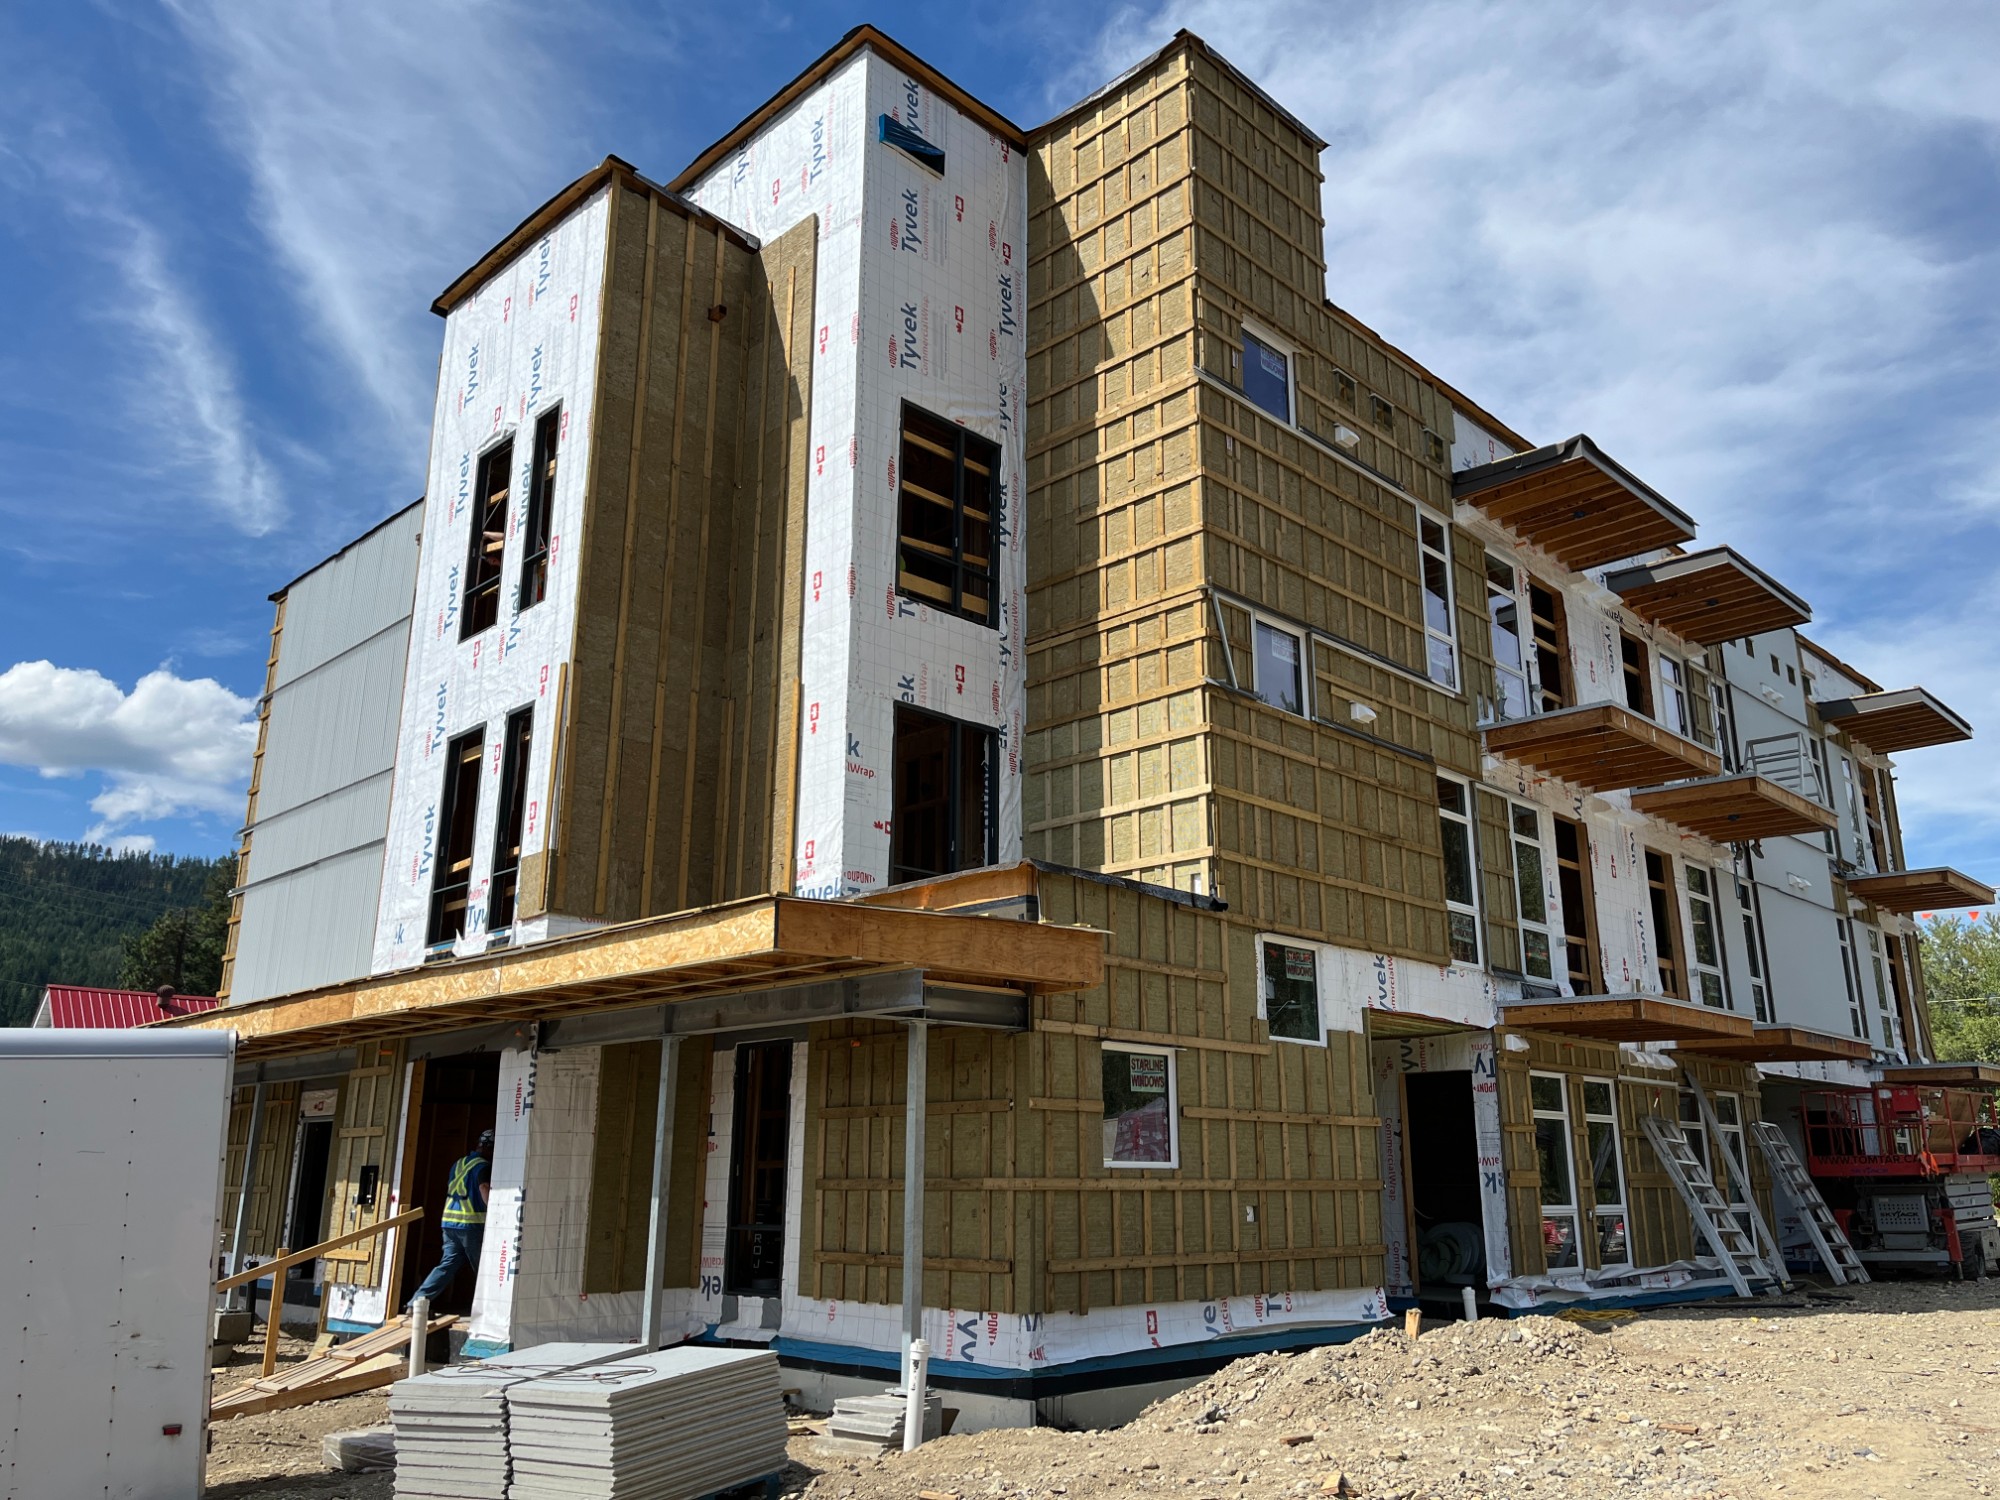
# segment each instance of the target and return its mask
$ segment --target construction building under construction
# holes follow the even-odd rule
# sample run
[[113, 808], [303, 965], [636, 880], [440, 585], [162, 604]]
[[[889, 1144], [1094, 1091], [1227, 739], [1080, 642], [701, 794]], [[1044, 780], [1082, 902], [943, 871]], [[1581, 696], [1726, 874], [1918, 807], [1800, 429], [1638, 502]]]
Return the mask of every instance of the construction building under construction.
[[[1754, 1293], [1802, 1265], [1908, 1261], [1976, 1271], [1999, 1252], [1981, 1150], [1998, 1073], [1932, 1059], [1913, 914], [1993, 899], [1973, 878], [1905, 864], [1891, 758], [1971, 732], [1920, 687], [1884, 690], [1801, 635], [1810, 606], [1582, 435], [1538, 444], [1328, 300], [1319, 138], [1190, 33], [1064, 114], [1024, 131], [864, 26], [664, 184], [613, 157], [549, 199], [438, 297], [444, 339], [424, 500], [281, 594], [222, 1010], [170, 1024], [236, 1028], [242, 1059], [227, 1181], [232, 1268], [442, 1201], [447, 1168], [484, 1126], [496, 1130], [491, 1223], [461, 1329], [473, 1354], [559, 1338], [768, 1343], [816, 1391], [879, 1386], [918, 1333], [971, 1425], [1106, 1413], [1237, 1353], [1351, 1337], [1415, 1302], [1515, 1309]], [[324, 1258], [327, 1326], [359, 1333], [393, 1315], [437, 1253], [436, 1215]]]

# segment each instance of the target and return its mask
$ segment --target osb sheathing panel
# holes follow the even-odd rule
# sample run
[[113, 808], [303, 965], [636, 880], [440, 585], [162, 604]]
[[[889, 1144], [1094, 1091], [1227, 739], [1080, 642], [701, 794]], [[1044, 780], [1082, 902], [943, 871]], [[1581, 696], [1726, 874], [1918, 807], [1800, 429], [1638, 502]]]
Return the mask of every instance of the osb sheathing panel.
[[[1088, 1311], [1091, 1307], [1378, 1284], [1382, 1273], [1378, 1126], [1361, 1037], [1335, 1032], [1324, 1049], [1271, 1042], [1255, 1011], [1258, 977], [1254, 932], [1243, 923], [1121, 886], [1043, 873], [1039, 893], [1045, 919], [1102, 926], [1113, 934], [1104, 984], [1089, 992], [1038, 1000], [1036, 1030], [1020, 1036], [941, 1027], [931, 1031], [926, 1139], [926, 1304], [1017, 1312]], [[805, 1129], [810, 1194], [800, 1255], [809, 1296], [893, 1304], [900, 1296], [905, 1029], [873, 1022], [837, 1022], [815, 1027]], [[1150, 1041], [1176, 1049], [1181, 1161], [1176, 1170], [1107, 1169], [1102, 1162], [1102, 1040]]]
[[800, 542], [816, 225], [806, 222], [757, 255], [631, 189], [615, 204], [593, 469], [590, 482], [552, 908], [621, 921], [761, 893], [781, 876], [772, 833], [790, 795], [787, 688], [796, 674], [796, 602], [783, 580]]
[[[1593, 1204], [1586, 1128], [1577, 1081], [1586, 1077], [1615, 1080], [1631, 1262], [1636, 1268], [1654, 1267], [1711, 1253], [1697, 1238], [1687, 1210], [1638, 1123], [1645, 1114], [1677, 1120], [1679, 1076], [1664, 1071], [1630, 1066], [1617, 1046], [1540, 1033], [1515, 1033], [1531, 1043], [1527, 1053], [1501, 1050], [1499, 1066], [1504, 1163], [1506, 1167], [1514, 1275], [1539, 1275], [1547, 1269], [1541, 1225], [1540, 1183], [1528, 1086], [1530, 1071], [1562, 1074], [1568, 1095], [1584, 1264], [1593, 1270], [1599, 1266], [1594, 1234], [1588, 1232]], [[1712, 1101], [1723, 1091], [1737, 1096], [1755, 1200], [1767, 1223], [1773, 1223], [1772, 1182], [1749, 1129], [1760, 1116], [1759, 1076], [1753, 1066], [1686, 1054], [1677, 1059], [1695, 1075]]]

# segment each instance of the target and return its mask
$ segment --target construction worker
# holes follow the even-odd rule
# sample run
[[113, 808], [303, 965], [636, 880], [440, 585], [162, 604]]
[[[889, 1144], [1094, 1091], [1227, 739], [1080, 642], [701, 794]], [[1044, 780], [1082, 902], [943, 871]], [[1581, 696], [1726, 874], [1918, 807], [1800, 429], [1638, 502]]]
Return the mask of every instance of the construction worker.
[[482, 1133], [473, 1152], [457, 1160], [450, 1171], [441, 1223], [444, 1245], [442, 1258], [414, 1295], [432, 1302], [454, 1284], [461, 1270], [470, 1269], [476, 1276], [482, 1248], [488, 1198], [489, 1163], [494, 1137], [490, 1129]]

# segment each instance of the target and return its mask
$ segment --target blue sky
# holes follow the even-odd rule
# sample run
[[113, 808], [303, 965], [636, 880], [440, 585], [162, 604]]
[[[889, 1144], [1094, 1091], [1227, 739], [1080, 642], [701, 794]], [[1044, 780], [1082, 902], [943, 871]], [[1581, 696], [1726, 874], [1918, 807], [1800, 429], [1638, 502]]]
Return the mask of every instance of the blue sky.
[[1983, 742], [1907, 755], [1900, 777], [1910, 858], [2000, 877], [2000, 681], [1989, 600], [2000, 597], [2000, 197], [2000, 7], [1958, 3], [1662, 4], [1641, 8], [1513, 0], [1218, 0], [1094, 9], [1087, 5], [822, 7], [345, 3], [169, 3], [0, 9], [0, 284], [8, 288], [0, 375], [0, 831], [221, 853], [239, 824], [275, 587], [419, 494], [441, 324], [426, 310], [436, 292], [554, 190], [611, 151], [664, 179], [861, 19], [872, 20], [1024, 126], [1038, 123], [1189, 26], [1333, 142], [1324, 159], [1331, 296], [1538, 442], [1584, 430], [1701, 521], [1704, 541], [1732, 543], [1814, 603], [1819, 640], [1890, 687], [1922, 681], [1988, 732]]

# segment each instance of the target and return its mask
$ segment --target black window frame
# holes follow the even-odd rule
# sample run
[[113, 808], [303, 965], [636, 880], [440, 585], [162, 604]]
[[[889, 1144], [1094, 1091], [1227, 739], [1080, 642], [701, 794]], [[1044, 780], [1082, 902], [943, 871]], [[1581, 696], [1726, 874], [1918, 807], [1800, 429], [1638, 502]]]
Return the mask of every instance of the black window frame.
[[553, 517], [553, 491], [559, 464], [562, 408], [559, 403], [537, 419], [533, 435], [528, 486], [528, 499], [522, 535], [523, 553], [519, 574], [517, 611], [524, 611], [546, 599]]
[[507, 715], [502, 732], [502, 752], [496, 814], [487, 926], [489, 933], [510, 929], [516, 920], [519, 874], [530, 763], [532, 759], [534, 707], [532, 703]]
[[[904, 702], [894, 706], [891, 783], [891, 884], [932, 879], [998, 862], [998, 823], [996, 806], [999, 766], [999, 731], [979, 724], [928, 711]], [[908, 862], [909, 845], [904, 841], [908, 806], [904, 781], [904, 730], [935, 729], [941, 725], [950, 731], [944, 801], [950, 812], [945, 821], [945, 869], [929, 870]], [[968, 741], [976, 743], [983, 755], [985, 771], [981, 810], [983, 846], [972, 859], [961, 846], [961, 807], [965, 791]]]
[[[515, 479], [511, 470], [516, 435], [510, 431], [502, 440], [481, 454], [475, 468], [475, 485], [469, 522], [465, 581], [461, 610], [460, 641], [468, 640], [499, 623], [500, 588], [504, 577], [507, 516]], [[491, 481], [496, 469], [505, 482], [496, 490]], [[485, 545], [496, 534], [499, 546]]]
[[[433, 950], [449, 947], [465, 934], [470, 927], [472, 874], [476, 858], [479, 794], [485, 771], [485, 727], [484, 723], [453, 737], [447, 745], [443, 770], [443, 787], [439, 798], [431, 894], [427, 913], [426, 948]], [[461, 825], [460, 795], [468, 788], [472, 804], [463, 810], [462, 825], [468, 834], [463, 853], [463, 878], [448, 879], [460, 862], [455, 856], [453, 830]], [[455, 911], [459, 922], [455, 930], [447, 931], [447, 914]]]
[[[1001, 515], [1005, 502], [1001, 447], [997, 442], [906, 399], [902, 404], [898, 436], [896, 566], [896, 595], [990, 628], [997, 628], [1000, 594], [997, 565], [1002, 536]], [[911, 464], [912, 414], [954, 436], [952, 452], [944, 453], [941, 443], [922, 433], [914, 434], [920, 446], [952, 463], [952, 493], [947, 499], [921, 486], [914, 486], [916, 503], [943, 504], [950, 508], [951, 549], [915, 536], [906, 521], [906, 509], [912, 502]], [[990, 484], [987, 511], [973, 523], [986, 527], [987, 549], [983, 566], [967, 560], [967, 531], [966, 474], [969, 459], [986, 461]], [[906, 566], [906, 549], [913, 547], [930, 568], [948, 567], [950, 579], [948, 587]], [[984, 578], [987, 596], [983, 613], [968, 607], [968, 579]], [[944, 591], [944, 597], [909, 583], [910, 578]]]

